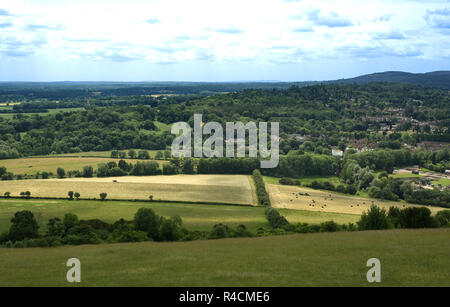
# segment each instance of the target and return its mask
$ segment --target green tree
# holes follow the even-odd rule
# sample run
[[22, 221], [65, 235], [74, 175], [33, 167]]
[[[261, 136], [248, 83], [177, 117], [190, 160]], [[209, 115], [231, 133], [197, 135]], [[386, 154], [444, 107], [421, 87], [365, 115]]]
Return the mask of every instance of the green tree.
[[135, 229], [139, 231], [143, 231], [147, 233], [148, 237], [157, 240], [159, 236], [160, 219], [151, 208], [141, 208], [135, 213], [134, 219]]
[[136, 151], [134, 150], [129, 150], [128, 153], [129, 158], [133, 159], [136, 158]]
[[101, 193], [100, 194], [100, 198], [102, 201], [106, 199], [107, 195], [107, 193], [103, 192]]
[[69, 191], [68, 194], [69, 199], [72, 200], [73, 200], [74, 194], [74, 192], [73, 191]]
[[66, 174], [64, 169], [60, 167], [58, 168], [57, 169], [57, 174], [58, 178], [64, 178]]
[[77, 200], [79, 200], [80, 196], [80, 193], [79, 192], [75, 192], [74, 195]]
[[390, 228], [390, 225], [387, 214], [385, 209], [380, 209], [377, 205], [372, 205], [368, 211], [364, 211], [360, 219], [357, 223], [360, 230], [373, 230], [386, 229]]
[[11, 220], [12, 224], [9, 231], [9, 236], [12, 241], [21, 241], [25, 239], [33, 238], [37, 238], [39, 236], [38, 233], [39, 226], [32, 212], [27, 210], [16, 212], [14, 216]]

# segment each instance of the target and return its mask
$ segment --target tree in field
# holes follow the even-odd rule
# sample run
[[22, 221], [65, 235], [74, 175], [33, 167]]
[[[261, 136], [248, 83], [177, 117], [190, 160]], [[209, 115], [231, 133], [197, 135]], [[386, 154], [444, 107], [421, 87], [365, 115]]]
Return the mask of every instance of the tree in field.
[[24, 194], [26, 198], [30, 198], [31, 194], [31, 192], [30, 191], [26, 191], [25, 193], [24, 191]]
[[74, 195], [74, 196], [78, 201], [80, 197], [80, 193], [79, 192], [75, 192]]
[[134, 150], [129, 150], [128, 153], [129, 158], [133, 159], [136, 158], [136, 151]]
[[148, 151], [146, 150], [141, 150], [140, 152], [139, 150], [138, 157], [140, 159], [150, 159], [150, 155]]
[[150, 195], [149, 198], [150, 201], [153, 201], [153, 195]]
[[9, 198], [11, 194], [10, 192], [5, 192], [4, 195], [6, 198]]
[[39, 226], [32, 212], [26, 210], [22, 211], [16, 212], [14, 216], [11, 220], [12, 224], [9, 231], [9, 236], [12, 241], [21, 241], [25, 239], [38, 237], [38, 230]]
[[25, 192], [20, 192], [20, 196], [23, 197], [25, 196]]
[[111, 150], [111, 154], [110, 157], [113, 158], [118, 158], [119, 156], [119, 152], [117, 150], [113, 150], [112, 152]]
[[69, 199], [72, 200], [73, 200], [74, 194], [74, 192], [73, 191], [69, 191], [68, 194]]
[[64, 178], [66, 174], [65, 175], [65, 170], [62, 168], [58, 168], [57, 170], [57, 174], [58, 178]]
[[156, 240], [159, 236], [160, 219], [151, 208], [140, 208], [136, 213], [134, 217], [135, 230], [146, 232], [149, 237]]
[[42, 175], [42, 179], [48, 179], [49, 175], [49, 173], [44, 171], [43, 173], [42, 171], [41, 177]]
[[100, 193], [100, 198], [102, 201], [106, 199], [107, 195], [107, 193], [103, 192], [104, 193]]
[[91, 166], [84, 166], [83, 169], [82, 173], [82, 177], [84, 177], [89, 178], [93, 176], [93, 167]]

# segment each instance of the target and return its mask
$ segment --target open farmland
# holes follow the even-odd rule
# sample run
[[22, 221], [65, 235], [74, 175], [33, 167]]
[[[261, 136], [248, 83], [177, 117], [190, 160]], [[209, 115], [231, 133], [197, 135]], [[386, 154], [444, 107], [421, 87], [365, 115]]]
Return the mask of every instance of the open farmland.
[[[97, 245], [68, 246], [53, 248], [0, 249], [0, 284], [4, 286], [190, 286], [363, 286], [450, 286], [450, 261], [449, 228], [437, 229], [372, 231], [305, 234], [281, 236], [166, 243], [157, 242], [129, 243]], [[82, 262], [82, 278], [79, 284], [71, 284], [66, 281], [66, 260], [75, 256]], [[368, 283], [366, 277], [367, 270], [366, 261], [373, 257], [380, 259], [382, 266], [381, 283]]]
[[34, 180], [19, 180], [2, 182], [0, 186], [0, 193], [10, 192], [13, 197], [24, 191], [30, 191], [32, 196], [43, 197], [66, 197], [68, 191], [80, 192], [82, 198], [99, 198], [99, 194], [103, 192], [107, 193], [109, 199], [143, 199], [148, 200], [151, 194], [154, 200], [164, 200], [198, 202], [208, 202], [242, 204], [256, 204], [250, 177], [243, 175], [174, 175], [172, 176], [148, 176], [138, 177], [134, 176], [99, 178], [77, 178]]
[[[351, 214], [361, 214], [369, 209], [372, 204], [376, 205], [387, 210], [392, 206], [400, 207], [401, 208], [411, 206], [419, 206], [400, 202], [388, 201], [347, 195], [336, 193], [330, 191], [316, 190], [308, 188], [293, 186], [266, 184], [273, 207], [324, 212], [331, 212]], [[437, 207], [428, 207], [434, 213], [442, 209]], [[310, 196], [303, 195], [307, 193]]]
[[[178, 215], [182, 218], [184, 226], [190, 230], [210, 231], [215, 224], [221, 223], [231, 226], [245, 225], [250, 231], [255, 232], [260, 227], [268, 227], [268, 223], [264, 213], [265, 208], [261, 207], [194, 204], [146, 202], [114, 201], [99, 201], [87, 200], [71, 201], [67, 200], [25, 199], [0, 199], [0, 233], [9, 229], [10, 225], [10, 220], [17, 211], [26, 210], [33, 212], [40, 226], [40, 232], [44, 233], [49, 219], [55, 217], [61, 218], [68, 212], [75, 214], [81, 219], [100, 219], [106, 222], [112, 223], [122, 218], [131, 220], [138, 209], [144, 207], [153, 209], [157, 214], [167, 217]], [[359, 219], [358, 215], [343, 214], [297, 210], [281, 209], [280, 212], [292, 223], [304, 222], [309, 223], [320, 223], [326, 221], [333, 220], [339, 223], [354, 223]]]
[[[72, 170], [82, 170], [83, 167], [89, 165], [96, 168], [98, 164], [113, 161], [117, 162], [121, 159], [114, 159], [100, 156], [98, 157], [77, 157], [74, 156], [70, 157], [48, 157], [24, 158], [14, 159], [0, 160], [0, 166], [3, 166], [7, 168], [9, 172], [16, 174], [25, 174], [32, 175], [44, 171], [56, 174], [57, 168], [61, 167], [67, 171]], [[135, 163], [138, 161], [148, 161], [150, 160], [123, 159], [129, 163]], [[165, 161], [157, 161], [161, 164]]]

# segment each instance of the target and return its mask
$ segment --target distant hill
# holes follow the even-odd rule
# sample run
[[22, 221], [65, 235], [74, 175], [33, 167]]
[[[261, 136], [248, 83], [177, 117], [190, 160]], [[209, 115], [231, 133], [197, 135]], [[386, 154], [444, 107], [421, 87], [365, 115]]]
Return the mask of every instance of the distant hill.
[[395, 71], [389, 71], [387, 72], [376, 73], [365, 75], [360, 76], [353, 78], [336, 80], [325, 82], [328, 83], [337, 83], [339, 84], [346, 83], [344, 84], [351, 83], [361, 84], [373, 82], [383, 82], [406, 83], [415, 85], [419, 85], [429, 87], [438, 87], [446, 89], [450, 89], [450, 71], [438, 71], [426, 73], [411, 73]]

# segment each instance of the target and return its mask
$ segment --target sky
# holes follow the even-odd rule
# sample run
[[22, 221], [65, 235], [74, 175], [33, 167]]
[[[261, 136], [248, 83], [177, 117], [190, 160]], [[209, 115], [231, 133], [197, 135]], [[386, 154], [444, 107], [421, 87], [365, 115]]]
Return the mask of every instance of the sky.
[[297, 81], [341, 79], [374, 72], [391, 71], [425, 72], [450, 69], [450, 0], [334, 0], [146, 0], [117, 1], [113, 0], [27, 0], [0, 0], [0, 81], [263, 81]]

